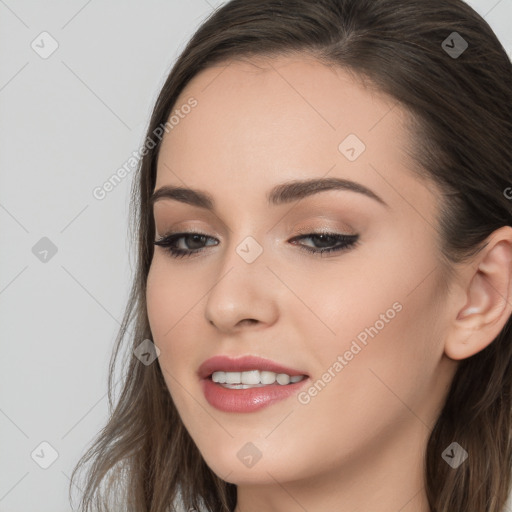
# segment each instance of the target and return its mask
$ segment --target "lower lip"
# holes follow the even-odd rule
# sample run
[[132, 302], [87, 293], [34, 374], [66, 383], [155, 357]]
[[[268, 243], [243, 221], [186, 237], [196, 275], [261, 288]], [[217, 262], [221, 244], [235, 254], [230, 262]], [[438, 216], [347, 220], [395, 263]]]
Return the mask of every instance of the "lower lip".
[[202, 379], [203, 392], [209, 404], [219, 410], [226, 412], [235, 412], [239, 413], [256, 411], [276, 402], [287, 398], [297, 393], [300, 388], [304, 386], [308, 379], [307, 377], [300, 381], [292, 384], [282, 385], [276, 383], [262, 387], [257, 387], [245, 389], [230, 389], [222, 387], [221, 385], [213, 382], [210, 378]]

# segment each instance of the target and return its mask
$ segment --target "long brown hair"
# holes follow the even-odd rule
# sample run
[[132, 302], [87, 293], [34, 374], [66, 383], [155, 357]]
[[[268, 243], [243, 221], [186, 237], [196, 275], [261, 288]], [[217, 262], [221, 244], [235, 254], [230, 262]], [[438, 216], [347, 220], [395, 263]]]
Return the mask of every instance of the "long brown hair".
[[[417, 177], [432, 180], [444, 191], [439, 223], [443, 259], [449, 264], [466, 260], [480, 249], [493, 231], [512, 222], [512, 205], [505, 191], [512, 183], [512, 66], [508, 55], [485, 20], [461, 0], [232, 0], [211, 14], [193, 36], [172, 69], [156, 102], [146, 136], [152, 139], [168, 119], [182, 90], [197, 73], [209, 66], [226, 64], [232, 59], [284, 55], [292, 52], [309, 53], [325, 64], [342, 66], [397, 100], [411, 116], [411, 141]], [[109, 401], [111, 418], [74, 469], [70, 491], [80, 470], [90, 463], [80, 505], [82, 510], [117, 510], [165, 512], [180, 494], [186, 509], [232, 512], [236, 504], [236, 486], [220, 479], [209, 469], [181, 421], [167, 388], [158, 364], [143, 365], [131, 351], [151, 335], [145, 303], [146, 281], [153, 254], [154, 222], [149, 202], [155, 183], [159, 142], [142, 158], [134, 184], [131, 207], [133, 232], [137, 234], [137, 267], [131, 293], [111, 361], [109, 381]], [[512, 402], [512, 334], [510, 317], [501, 333], [487, 348], [460, 363], [437, 422], [431, 433], [425, 455], [425, 487], [432, 512], [502, 512], [511, 486], [512, 449], [511, 436]], [[440, 455], [455, 440], [471, 455], [457, 470], [452, 469]], [[115, 365], [125, 338], [128, 342], [121, 391], [116, 401], [113, 396]]]

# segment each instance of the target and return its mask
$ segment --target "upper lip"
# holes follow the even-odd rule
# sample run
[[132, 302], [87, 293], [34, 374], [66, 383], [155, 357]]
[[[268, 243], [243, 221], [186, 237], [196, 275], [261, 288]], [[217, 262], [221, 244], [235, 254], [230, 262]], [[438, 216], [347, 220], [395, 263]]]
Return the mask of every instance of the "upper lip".
[[232, 358], [227, 356], [217, 355], [204, 361], [200, 366], [198, 370], [198, 374], [200, 378], [205, 379], [209, 377], [216, 371], [240, 372], [252, 370], [256, 370], [271, 371], [277, 373], [283, 373], [292, 376], [307, 375], [305, 372], [287, 367], [270, 360], [254, 356], [244, 356], [237, 358]]

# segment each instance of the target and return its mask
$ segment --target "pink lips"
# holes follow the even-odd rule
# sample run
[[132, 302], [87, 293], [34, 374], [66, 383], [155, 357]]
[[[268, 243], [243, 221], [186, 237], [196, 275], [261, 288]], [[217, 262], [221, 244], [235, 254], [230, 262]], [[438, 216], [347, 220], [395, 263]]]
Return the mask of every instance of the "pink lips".
[[[280, 365], [270, 360], [252, 356], [246, 356], [234, 359], [224, 356], [215, 356], [205, 361], [199, 368], [198, 372], [205, 397], [209, 404], [218, 409], [225, 412], [253, 412], [277, 401], [282, 400], [294, 394], [308, 382], [309, 378], [305, 372]], [[212, 381], [210, 377], [216, 371], [241, 372], [251, 370], [271, 371], [277, 373], [283, 373], [293, 376], [305, 375], [306, 377], [300, 382], [281, 385], [277, 383], [270, 385], [245, 389], [230, 389]]]

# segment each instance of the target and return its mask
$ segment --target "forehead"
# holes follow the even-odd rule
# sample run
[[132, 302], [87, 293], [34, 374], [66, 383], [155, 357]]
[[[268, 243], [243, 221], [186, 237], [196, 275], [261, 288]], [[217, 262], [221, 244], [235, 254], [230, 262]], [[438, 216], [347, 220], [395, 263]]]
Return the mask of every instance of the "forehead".
[[[156, 186], [182, 181], [191, 186], [205, 189], [218, 187], [219, 182], [230, 183], [230, 191], [234, 192], [234, 184], [239, 183], [241, 191], [265, 192], [271, 184], [290, 179], [331, 176], [353, 179], [370, 186], [378, 181], [383, 187], [381, 173], [394, 182], [410, 167], [404, 148], [410, 143], [407, 127], [408, 116], [396, 100], [363, 83], [357, 76], [345, 69], [323, 64], [307, 54], [225, 62], [203, 70], [190, 81], [174, 105], [173, 112], [180, 114], [178, 123], [165, 135], [159, 155]], [[179, 110], [192, 99], [198, 102], [194, 108]]]

